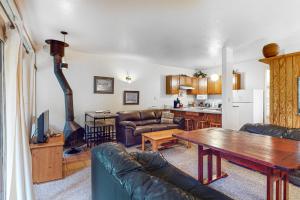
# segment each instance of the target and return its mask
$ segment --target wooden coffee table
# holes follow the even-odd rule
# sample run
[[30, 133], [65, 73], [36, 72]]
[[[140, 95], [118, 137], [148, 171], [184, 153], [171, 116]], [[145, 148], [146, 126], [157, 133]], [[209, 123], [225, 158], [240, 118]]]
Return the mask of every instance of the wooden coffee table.
[[[146, 141], [150, 141], [152, 145], [152, 151], [156, 152], [158, 149], [159, 145], [175, 140], [177, 140], [178, 139], [174, 137], [171, 135], [176, 134], [182, 133], [185, 131], [178, 129], [169, 129], [171, 130], [167, 130], [152, 132], [150, 132], [142, 134], [142, 151], [146, 150], [145, 149], [145, 143]], [[187, 145], [188, 149], [190, 147], [190, 143], [188, 141]]]

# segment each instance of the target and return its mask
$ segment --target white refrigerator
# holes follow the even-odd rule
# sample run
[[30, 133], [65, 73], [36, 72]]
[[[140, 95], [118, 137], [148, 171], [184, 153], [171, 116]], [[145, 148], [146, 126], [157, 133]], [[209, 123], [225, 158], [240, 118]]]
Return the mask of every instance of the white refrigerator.
[[233, 90], [232, 108], [231, 117], [232, 120], [231, 125], [231, 129], [235, 130], [239, 130], [244, 124], [249, 123], [263, 123], [264, 117], [264, 94], [263, 90], [260, 90], [257, 89], [253, 90]]

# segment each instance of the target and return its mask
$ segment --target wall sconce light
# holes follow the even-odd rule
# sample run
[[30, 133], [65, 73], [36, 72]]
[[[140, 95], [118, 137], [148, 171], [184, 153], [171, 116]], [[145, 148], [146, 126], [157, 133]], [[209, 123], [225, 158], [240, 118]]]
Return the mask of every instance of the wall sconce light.
[[210, 77], [212, 81], [216, 81], [219, 80], [219, 75], [217, 74], [212, 74]]
[[131, 83], [132, 81], [132, 77], [127, 73], [126, 77], [125, 78], [125, 79], [127, 83]]

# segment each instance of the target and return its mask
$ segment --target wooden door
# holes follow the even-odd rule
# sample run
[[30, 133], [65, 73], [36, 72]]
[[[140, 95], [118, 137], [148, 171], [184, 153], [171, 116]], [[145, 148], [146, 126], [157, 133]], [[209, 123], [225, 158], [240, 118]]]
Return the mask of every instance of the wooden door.
[[167, 76], [166, 77], [166, 94], [171, 94], [169, 95], [178, 94], [179, 92], [179, 76], [171, 75]]
[[199, 79], [198, 85], [199, 83], [198, 94], [203, 95], [209, 94], [208, 93], [208, 78], [199, 78], [198, 81]]

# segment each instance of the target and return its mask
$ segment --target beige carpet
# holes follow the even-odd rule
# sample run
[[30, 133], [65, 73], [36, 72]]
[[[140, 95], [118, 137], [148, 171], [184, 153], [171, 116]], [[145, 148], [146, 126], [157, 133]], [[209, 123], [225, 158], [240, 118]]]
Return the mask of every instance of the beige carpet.
[[[222, 161], [222, 169], [230, 176], [212, 183], [210, 186], [220, 191], [237, 200], [260, 200], [265, 199], [266, 183], [266, 178], [265, 176], [250, 170], [237, 166], [225, 161]], [[90, 167], [88, 167], [62, 180], [36, 185], [34, 187], [37, 199], [42, 200], [87, 200], [91, 199]], [[190, 150], [178, 145], [177, 147], [161, 151], [161, 152], [169, 162], [194, 177], [197, 178], [197, 149], [193, 146]], [[290, 184], [290, 200], [300, 200], [300, 188]], [[127, 149], [129, 151], [138, 151], [135, 147]]]

